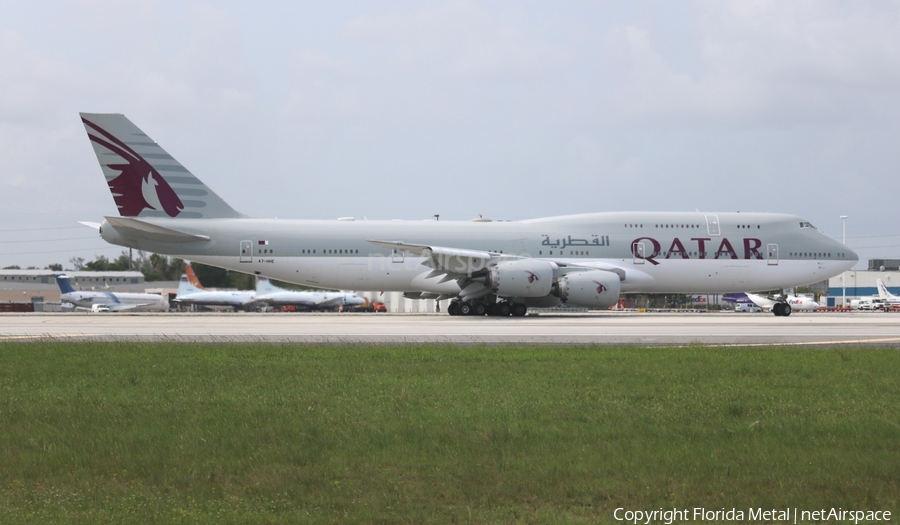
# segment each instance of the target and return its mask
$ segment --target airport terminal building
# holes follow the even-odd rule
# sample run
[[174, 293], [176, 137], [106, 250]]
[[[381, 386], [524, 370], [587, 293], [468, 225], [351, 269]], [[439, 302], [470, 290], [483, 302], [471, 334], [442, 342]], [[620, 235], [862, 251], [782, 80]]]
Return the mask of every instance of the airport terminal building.
[[98, 286], [102, 287], [131, 284], [141, 284], [145, 281], [143, 274], [137, 271], [59, 271], [35, 269], [27, 269], [23, 270], [0, 270], [0, 283], [26, 283], [55, 284], [54, 274], [65, 273], [73, 285], [86, 288]]
[[867, 270], [849, 270], [828, 280], [828, 288], [827, 301], [823, 301], [823, 306], [841, 306], [842, 298], [846, 297], [847, 302], [856, 299], [877, 296], [876, 280], [881, 279], [892, 294], [900, 295], [900, 259], [869, 259]]

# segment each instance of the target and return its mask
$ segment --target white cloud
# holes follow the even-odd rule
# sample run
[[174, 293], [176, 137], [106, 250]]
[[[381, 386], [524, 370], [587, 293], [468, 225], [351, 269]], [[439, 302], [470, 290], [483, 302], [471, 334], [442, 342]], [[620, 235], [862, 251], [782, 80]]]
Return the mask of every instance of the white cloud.
[[476, 75], [495, 79], [522, 80], [556, 71], [571, 59], [563, 48], [548, 43], [541, 34], [529, 30], [529, 25], [516, 17], [503, 12], [496, 14], [472, 2], [451, 2], [431, 7], [356, 18], [346, 24], [344, 34], [350, 40], [372, 46], [385, 46], [374, 51], [394, 58], [397, 67], [422, 69], [442, 75], [459, 76]]
[[73, 89], [79, 90], [83, 81], [83, 74], [78, 68], [66, 61], [64, 57], [41, 51], [32, 47], [24, 35], [17, 31], [0, 29], [0, 120], [8, 123], [40, 120], [45, 122], [56, 114]]
[[[839, 124], [858, 119], [860, 111], [874, 119], [884, 114], [883, 96], [893, 97], [893, 91], [900, 87], [900, 21], [897, 7], [885, 3], [886, 10], [847, 9], [846, 4], [831, 2], [707, 2], [700, 23], [695, 24], [695, 37], [699, 43], [700, 72], [680, 70], [667, 61], [651, 29], [635, 26], [618, 26], [608, 33], [612, 64], [622, 73], [617, 91], [620, 108], [626, 115], [650, 122], [689, 125], [705, 122], [712, 125], [785, 126]], [[869, 90], [875, 98], [859, 97], [859, 89]]]
[[[889, 195], [900, 191], [895, 173], [900, 157], [893, 144], [900, 119], [900, 3], [798, 0], [794, 2], [698, 0], [689, 4], [583, 2], [564, 4], [481, 3], [463, 0], [409, 2], [279, 3], [263, 8], [234, 0], [180, 3], [169, 0], [64, 0], [14, 5], [0, 21], [0, 179], [16, 212], [74, 210], [67, 221], [115, 212], [77, 118], [77, 110], [124, 112], [238, 208], [249, 213], [313, 218], [342, 215], [467, 217], [479, 213], [512, 218], [608, 209], [757, 209], [784, 211], [795, 205], [798, 194], [810, 192], [809, 212], [830, 217], [837, 206], [855, 218], [871, 213], [871, 187]], [[262, 185], [279, 191], [244, 191], [252, 173]], [[397, 205], [397, 188], [403, 188], [403, 205]], [[881, 229], [890, 221], [870, 220]], [[865, 185], [845, 184], [849, 176]]]

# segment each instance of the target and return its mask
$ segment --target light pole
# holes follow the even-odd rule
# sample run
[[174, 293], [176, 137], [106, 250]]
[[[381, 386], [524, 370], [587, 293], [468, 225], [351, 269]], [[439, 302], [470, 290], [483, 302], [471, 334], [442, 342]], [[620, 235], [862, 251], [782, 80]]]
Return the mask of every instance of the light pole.
[[[846, 272], [842, 272], [842, 300], [841, 307], [845, 309], [846, 303]], [[842, 222], [842, 244], [846, 245], [846, 220], [849, 216], [844, 215], [840, 216]]]

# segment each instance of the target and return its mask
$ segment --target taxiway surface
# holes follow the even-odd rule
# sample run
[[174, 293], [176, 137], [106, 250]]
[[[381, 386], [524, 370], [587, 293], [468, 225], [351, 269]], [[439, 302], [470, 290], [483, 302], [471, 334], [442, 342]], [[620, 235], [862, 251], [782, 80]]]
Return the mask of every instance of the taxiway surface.
[[138, 314], [40, 313], [0, 315], [0, 341], [52, 339], [223, 342], [408, 343], [451, 343], [455, 344], [504, 343], [544, 344], [745, 345], [789, 344], [793, 345], [864, 344], [900, 345], [900, 315], [879, 313], [828, 313], [798, 314], [785, 318], [764, 314], [713, 313], [703, 314], [604, 313], [577, 315], [543, 315], [518, 318], [473, 317], [440, 315], [366, 314], [259, 314], [235, 313], [187, 314]]

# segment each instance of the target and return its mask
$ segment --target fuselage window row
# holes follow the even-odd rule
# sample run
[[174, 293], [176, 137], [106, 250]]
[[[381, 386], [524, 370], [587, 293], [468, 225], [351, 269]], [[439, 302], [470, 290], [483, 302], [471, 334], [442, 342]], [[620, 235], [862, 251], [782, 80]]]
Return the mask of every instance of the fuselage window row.
[[[830, 253], [824, 253], [818, 252], [814, 253], [804, 252], [792, 252], [788, 255], [791, 257], [804, 258], [832, 258], [833, 254], [829, 252]], [[840, 253], [834, 254], [834, 256], [838, 257], [842, 257], [845, 255]]]
[[[358, 250], [340, 249], [323, 249], [323, 254], [336, 254], [340, 255], [359, 254]], [[315, 254], [317, 250], [312, 250], [311, 253]], [[307, 254], [311, 252], [307, 250]]]

